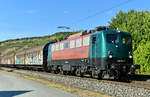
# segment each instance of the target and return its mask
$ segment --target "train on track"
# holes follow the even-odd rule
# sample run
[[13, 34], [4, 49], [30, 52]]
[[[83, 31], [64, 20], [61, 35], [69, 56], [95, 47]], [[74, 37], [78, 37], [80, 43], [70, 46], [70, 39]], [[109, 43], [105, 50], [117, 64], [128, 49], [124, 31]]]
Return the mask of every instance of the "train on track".
[[[26, 52], [22, 53], [22, 57], [17, 56], [17, 54], [13, 55], [12, 60], [12, 62], [9, 62], [10, 66], [12, 63], [19, 64], [26, 64], [26, 66], [31, 65], [37, 64], [36, 61], [40, 60], [39, 64], [41, 64], [41, 65], [45, 71], [49, 72], [65, 74], [70, 74], [78, 76], [83, 76], [87, 74], [91, 75], [91, 77], [95, 77], [96, 76], [100, 79], [102, 79], [107, 76], [107, 77], [116, 79], [120, 79], [123, 77], [127, 79], [127, 76], [129, 72], [134, 73], [136, 69], [140, 66], [133, 64], [132, 45], [132, 38], [130, 33], [117, 30], [112, 30], [108, 29], [105, 27], [97, 27], [97, 28], [88, 32], [81, 33], [80, 35], [55, 43], [49, 43], [44, 46], [40, 47], [43, 49], [40, 49], [38, 54], [30, 54]], [[3, 62], [1, 62], [1, 64], [5, 62], [6, 60], [5, 65], [7, 63], [8, 64], [8, 59], [6, 58], [2, 58]], [[28, 59], [29, 63], [27, 65], [26, 61]], [[16, 60], [19, 59], [23, 61]], [[25, 57], [28, 56], [28, 58]]]

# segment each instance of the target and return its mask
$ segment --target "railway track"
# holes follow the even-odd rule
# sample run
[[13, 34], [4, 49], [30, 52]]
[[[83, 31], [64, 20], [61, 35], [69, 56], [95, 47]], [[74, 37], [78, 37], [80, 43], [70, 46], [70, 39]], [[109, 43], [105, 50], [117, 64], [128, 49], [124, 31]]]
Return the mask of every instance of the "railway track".
[[55, 74], [41, 71], [25, 70], [24, 70], [12, 68], [10, 69], [14, 72], [20, 73], [31, 76], [36, 77], [40, 77], [46, 79], [50, 81], [55, 81], [53, 82], [60, 83], [66, 85], [70, 85], [75, 87], [79, 87], [80, 88], [89, 90], [98, 92], [102, 92], [111, 96], [116, 97], [150, 97], [150, 82], [146, 81], [147, 80], [141, 81], [143, 80], [134, 80], [136, 79], [140, 76], [141, 78], [146, 79], [146, 77], [148, 81], [149, 77], [148, 75], [147, 77], [140, 75], [129, 76], [132, 80], [128, 82], [122, 82], [111, 80], [101, 80], [90, 78], [91, 77], [87, 75], [83, 77], [80, 77], [69, 75]]
[[13, 68], [19, 69], [30, 70], [39, 71], [43, 71], [43, 69], [42, 65], [32, 64], [17, 64], [13, 65], [7, 64], [0, 64], [0, 67], [4, 67]]
[[[80, 77], [69, 75], [55, 74], [50, 73], [49, 75], [59, 76], [63, 76], [63, 77], [67, 76], [67, 77], [79, 79], [93, 81], [107, 83], [111, 84], [120, 85], [131, 87], [135, 87], [140, 88], [149, 89], [150, 91], [150, 82], [145, 81], [141, 81], [131, 80], [134, 78], [131, 79], [129, 74], [129, 81], [120, 81], [122, 82], [118, 81], [112, 80], [107, 79], [101, 80], [94, 78], [96, 79], [94, 79], [89, 76]], [[45, 72], [41, 72], [46, 74], [48, 73]]]
[[129, 75], [129, 81], [123, 81], [123, 82], [107, 79], [103, 80], [99, 80], [95, 78], [92, 78], [89, 76], [88, 75], [83, 77], [79, 77], [70, 75], [56, 74], [45, 72], [43, 72], [43, 70], [42, 65], [19, 65], [21, 64], [16, 65], [12, 65], [12, 66], [4, 64], [3, 65], [1, 64], [0, 66], [2, 67], [6, 67], [20, 69], [26, 70], [32, 72], [38, 71], [39, 73], [51, 75], [58, 76], [67, 77], [79, 79], [92, 81], [101, 82], [113, 84], [118, 85], [122, 85], [130, 87], [135, 87], [139, 88], [150, 89], [150, 81], [148, 83], [147, 80], [150, 80], [150, 76], [150, 75]]

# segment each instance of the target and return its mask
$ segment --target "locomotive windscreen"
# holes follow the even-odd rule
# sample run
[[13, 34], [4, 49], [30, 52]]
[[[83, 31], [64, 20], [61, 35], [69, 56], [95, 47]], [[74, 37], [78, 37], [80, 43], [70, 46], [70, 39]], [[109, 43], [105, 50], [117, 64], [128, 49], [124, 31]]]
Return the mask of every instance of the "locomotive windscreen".
[[131, 40], [131, 36], [127, 35], [129, 36], [125, 35], [127, 36], [123, 35], [121, 36], [122, 42], [122, 43], [127, 45], [131, 45], [132, 41]]
[[117, 40], [117, 34], [107, 34], [106, 37], [107, 42], [110, 43], [115, 43]]

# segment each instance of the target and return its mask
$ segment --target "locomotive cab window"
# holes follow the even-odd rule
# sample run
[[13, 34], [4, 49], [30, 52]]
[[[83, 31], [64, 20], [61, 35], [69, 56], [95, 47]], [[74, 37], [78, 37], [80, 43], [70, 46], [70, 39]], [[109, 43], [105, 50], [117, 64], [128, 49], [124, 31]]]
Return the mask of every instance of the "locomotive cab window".
[[92, 39], [92, 43], [95, 44], [96, 42], [96, 37], [95, 35]]
[[122, 42], [122, 44], [129, 45], [130, 45], [132, 41], [131, 40], [131, 36], [127, 36], [123, 35], [121, 36]]
[[106, 37], [107, 42], [110, 43], [115, 43], [117, 40], [117, 35], [115, 34], [107, 34]]

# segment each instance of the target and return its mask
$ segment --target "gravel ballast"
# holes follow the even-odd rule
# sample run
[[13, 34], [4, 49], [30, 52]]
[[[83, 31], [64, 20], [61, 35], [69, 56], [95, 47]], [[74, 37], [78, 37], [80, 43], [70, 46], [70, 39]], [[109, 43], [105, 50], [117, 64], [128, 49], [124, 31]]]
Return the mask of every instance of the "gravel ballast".
[[[74, 87], [79, 87], [77, 88], [85, 89], [98, 92], [104, 93], [114, 97], [150, 97], [150, 90], [148, 89], [133, 87], [126, 86], [122, 85], [120, 85], [109, 83], [101, 82], [99, 81], [85, 80], [81, 78], [77, 78], [65, 76], [52, 75], [44, 73], [34, 72], [27, 71], [23, 70], [13, 70], [13, 72], [19, 73], [35, 77], [43, 78], [48, 80], [51, 81], [59, 83], [66, 85], [70, 85]], [[1, 68], [8, 71], [10, 69], [5, 68]]]

